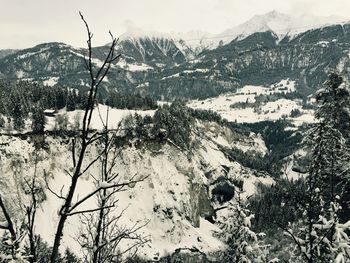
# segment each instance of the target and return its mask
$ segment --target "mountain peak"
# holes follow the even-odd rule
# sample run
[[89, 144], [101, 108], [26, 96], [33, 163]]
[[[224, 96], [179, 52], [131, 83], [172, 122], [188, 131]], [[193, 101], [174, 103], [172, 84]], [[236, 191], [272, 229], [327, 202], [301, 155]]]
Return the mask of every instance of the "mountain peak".
[[265, 32], [270, 31], [277, 35], [280, 39], [286, 36], [293, 36], [313, 28], [316, 28], [328, 25], [336, 24], [340, 23], [344, 23], [345, 19], [337, 16], [332, 16], [324, 17], [307, 15], [299, 16], [291, 16], [280, 12], [276, 10], [271, 11], [263, 14], [256, 15], [247, 21], [231, 28], [217, 35], [216, 38], [225, 42], [223, 43], [227, 43], [237, 38], [242, 39], [254, 33], [259, 32]]
[[[263, 14], [258, 14], [252, 17], [250, 20], [260, 18], [264, 18], [264, 20], [270, 20], [284, 18], [289, 18], [291, 17], [286, 14], [282, 13], [276, 10], [273, 10]], [[249, 21], [248, 19], [247, 23]]]
[[154, 30], [146, 30], [134, 24], [130, 23], [129, 25], [128, 23], [126, 30], [119, 38], [121, 40], [139, 39], [146, 38], [170, 38], [170, 34], [165, 33], [156, 31]]
[[264, 16], [268, 16], [272, 18], [283, 16], [287, 16], [287, 15], [276, 10], [273, 10], [263, 15]]
[[309, 15], [296, 16], [283, 13], [277, 10], [272, 10], [266, 13], [255, 15], [245, 22], [226, 30], [219, 34], [214, 35], [200, 30], [180, 33], [176, 32], [171, 32], [167, 33], [149, 30], [145, 30], [133, 24], [128, 24], [126, 32], [120, 36], [120, 40], [126, 40], [137, 41], [140, 39], [170, 39], [176, 42], [183, 40], [186, 42], [186, 46], [196, 49], [197, 48], [215, 48], [222, 40], [224, 45], [235, 39], [243, 39], [254, 33], [263, 32], [271, 32], [279, 38], [277, 39], [282, 39], [287, 36], [292, 38], [297, 35], [308, 30], [341, 23], [345, 23], [345, 19], [341, 17], [332, 15], [325, 17]]

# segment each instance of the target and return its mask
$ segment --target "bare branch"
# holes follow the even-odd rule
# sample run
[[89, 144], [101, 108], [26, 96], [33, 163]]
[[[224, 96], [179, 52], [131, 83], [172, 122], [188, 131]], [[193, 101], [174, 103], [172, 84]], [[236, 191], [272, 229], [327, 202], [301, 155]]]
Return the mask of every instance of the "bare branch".
[[76, 165], [76, 161], [75, 152], [76, 141], [74, 137], [72, 140], [72, 153], [73, 167], [77, 166]]
[[91, 144], [96, 141], [100, 139], [100, 138], [104, 135], [98, 132], [96, 132], [89, 138], [87, 138], [87, 144]]
[[112, 204], [112, 205], [96, 208], [84, 210], [72, 212], [71, 213], [67, 213], [67, 216], [72, 216], [77, 214], [81, 214], [94, 212], [99, 211], [101, 210], [115, 207], [115, 204]]
[[[47, 175], [45, 169], [44, 171], [44, 179], [47, 189], [54, 195], [58, 198], [61, 199], [66, 200], [66, 198], [61, 195], [58, 194], [50, 188], [47, 178]], [[62, 186], [61, 190], [61, 194], [62, 194], [62, 190], [64, 186]]]
[[122, 183], [110, 184], [100, 186], [96, 189], [84, 197], [79, 201], [78, 201], [70, 207], [69, 212], [67, 212], [71, 214], [73, 210], [86, 201], [102, 190], [105, 189], [118, 188], [122, 188], [129, 185], [138, 183], [144, 181], [148, 176], [143, 178], [142, 179], [130, 181]]
[[79, 177], [88, 171], [93, 164], [95, 163], [101, 158], [102, 154], [103, 153], [99, 154], [98, 155], [98, 156], [90, 162], [87, 166], [79, 175]]
[[124, 239], [126, 239], [124, 238], [133, 240], [131, 239], [139, 240], [140, 238], [139, 236], [133, 237], [132, 234], [137, 232], [139, 230], [147, 225], [150, 221], [148, 220], [147, 222], [141, 225], [137, 226], [138, 223], [135, 223], [133, 227], [126, 231], [121, 231], [123, 232], [119, 235], [109, 240], [107, 241], [109, 242], [105, 242], [98, 247], [97, 250], [101, 250], [104, 247], [109, 243], [112, 243], [116, 241], [117, 240]]
[[2, 198], [1, 193], [0, 195], [0, 207], [6, 220], [7, 224], [6, 226], [2, 226], [2, 229], [5, 229], [9, 231], [11, 236], [11, 239], [13, 244], [12, 249], [12, 253], [15, 259], [14, 253], [18, 246], [18, 242], [17, 240], [18, 238], [16, 233], [14, 224], [8, 211], [6, 207]]

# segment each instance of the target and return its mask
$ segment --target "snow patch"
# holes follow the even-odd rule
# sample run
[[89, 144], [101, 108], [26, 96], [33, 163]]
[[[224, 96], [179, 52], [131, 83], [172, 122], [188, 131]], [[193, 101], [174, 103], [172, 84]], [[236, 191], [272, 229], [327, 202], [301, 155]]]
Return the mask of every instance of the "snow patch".
[[146, 71], [151, 70], [154, 68], [146, 64], [142, 63], [127, 63], [124, 59], [120, 59], [117, 64], [120, 67], [126, 70], [133, 71], [131, 72], [142, 71]]
[[59, 77], [51, 77], [48, 79], [43, 81], [43, 84], [47, 86], [52, 86], [56, 85], [59, 79]]

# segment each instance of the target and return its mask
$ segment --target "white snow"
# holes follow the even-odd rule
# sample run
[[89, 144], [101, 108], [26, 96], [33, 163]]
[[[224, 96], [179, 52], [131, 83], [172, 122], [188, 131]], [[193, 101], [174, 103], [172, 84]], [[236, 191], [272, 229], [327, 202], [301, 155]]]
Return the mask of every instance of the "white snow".
[[268, 87], [259, 86], [247, 85], [237, 91], [238, 93], [242, 93], [245, 95], [253, 94], [254, 95], [267, 95], [277, 93], [290, 93], [296, 91], [295, 85], [295, 81], [294, 81], [287, 79], [286, 80], [282, 80], [279, 82]]
[[16, 77], [19, 79], [23, 78], [25, 75], [24, 71], [23, 70], [20, 70], [16, 71]]
[[244, 108], [235, 107], [231, 107], [232, 104], [241, 103], [253, 103], [256, 101], [255, 96], [262, 95], [267, 95], [277, 93], [289, 93], [295, 91], [295, 82], [287, 79], [279, 82], [268, 87], [248, 85], [239, 90], [235, 93], [227, 93], [214, 98], [199, 101], [199, 100], [190, 101], [187, 106], [197, 109], [210, 109], [220, 114], [224, 118], [230, 121], [235, 121], [242, 124], [243, 122], [250, 123], [268, 120], [277, 120], [285, 117], [289, 118], [290, 113], [294, 109], [299, 109], [302, 115], [291, 120], [293, 121], [295, 125], [300, 125], [304, 123], [309, 123], [314, 121], [313, 116], [313, 110], [303, 110], [302, 108], [301, 101], [295, 100], [281, 99], [271, 102], [263, 103], [256, 111], [251, 105]]
[[[154, 115], [155, 110], [138, 110], [118, 109], [99, 104], [95, 109], [92, 116], [90, 127], [90, 129], [95, 130], [102, 130], [104, 127], [105, 121], [107, 114], [108, 109], [108, 129], [116, 129], [121, 121], [127, 116], [137, 114], [144, 117], [145, 115], [152, 116]], [[52, 110], [49, 109], [45, 110], [46, 112], [53, 111], [50, 113], [54, 113], [54, 116], [45, 116], [46, 119], [45, 130], [50, 131], [55, 130], [56, 120], [56, 116], [61, 115], [66, 115], [68, 119], [68, 130], [76, 128], [77, 122], [81, 124], [84, 114], [84, 110], [80, 110], [68, 111], [67, 112], [65, 108], [60, 110], [56, 113]], [[5, 127], [1, 128], [0, 127], [0, 131], [6, 132], [8, 134], [16, 134], [30, 132], [32, 131], [30, 118], [25, 119], [25, 124], [24, 128], [20, 131], [14, 130], [12, 123], [8, 123], [5, 117]]]
[[263, 157], [266, 153], [267, 155], [268, 150], [263, 139], [262, 138], [260, 134], [257, 135], [253, 133], [251, 133], [249, 137], [239, 141], [235, 141], [233, 145], [232, 146], [241, 150], [244, 152], [252, 151], [253, 148], [254, 150], [254, 152], [259, 154]]
[[314, 123], [316, 121], [314, 115], [314, 111], [312, 110], [303, 110], [303, 114], [300, 116], [293, 119], [294, 124], [298, 126], [303, 124], [304, 123]]
[[84, 58], [86, 57], [82, 54], [75, 51], [71, 49], [69, 49], [69, 52], [79, 57]]
[[138, 71], [144, 71], [151, 70], [154, 68], [144, 63], [127, 63], [124, 59], [120, 59], [117, 64], [118, 66], [123, 68], [123, 69], [135, 72]]
[[[202, 219], [199, 220], [199, 228], [194, 227], [186, 218], [191, 216], [195, 211], [191, 204], [193, 197], [190, 192], [190, 182], [186, 171], [191, 171], [191, 164], [186, 161], [187, 157], [176, 149], [166, 147], [164, 154], [152, 157], [151, 151], [140, 155], [136, 149], [132, 147], [125, 150], [118, 161], [118, 169], [121, 181], [125, 180], [136, 174], [138, 178], [149, 176], [144, 183], [140, 183], [124, 192], [119, 193], [117, 197], [120, 201], [119, 211], [129, 205], [120, 221], [120, 225], [126, 225], [130, 226], [136, 223], [151, 220], [141, 231], [145, 236], [150, 236], [151, 242], [141, 249], [143, 257], [151, 258], [155, 255], [163, 256], [180, 247], [195, 247], [204, 251], [215, 250], [220, 248], [224, 245], [213, 236], [213, 230], [218, 231], [217, 227]], [[49, 195], [38, 215], [38, 231], [47, 240], [52, 240], [52, 230], [55, 226], [54, 222], [60, 202], [57, 198], [49, 194]], [[74, 240], [74, 236], [79, 230], [79, 222], [77, 217], [71, 217], [65, 231], [71, 234], [64, 236], [63, 245], [68, 246], [75, 251], [79, 251], [79, 246]], [[69, 177], [63, 174], [57, 174], [49, 183], [58, 192], [64, 184], [67, 190]], [[93, 186], [89, 180], [83, 180], [79, 183], [77, 196], [84, 196], [92, 190]], [[69, 155], [62, 153], [56, 156], [55, 164], [65, 167], [70, 163]], [[204, 179], [197, 170], [193, 170], [194, 175], [199, 184]], [[172, 209], [172, 218], [163, 213], [164, 209]], [[94, 199], [81, 209], [94, 207]], [[91, 171], [96, 175], [99, 168], [94, 166]], [[156, 206], [160, 207], [154, 212]], [[53, 172], [57, 173], [59, 169]]]
[[244, 181], [243, 188], [243, 192], [241, 195], [242, 198], [245, 199], [253, 195], [257, 192], [257, 188], [259, 183], [267, 185], [271, 185], [275, 182], [274, 181], [271, 177], [263, 177], [261, 176], [259, 177], [251, 175], [246, 177], [242, 176], [244, 178], [240, 178]]
[[348, 20], [342, 17], [332, 16], [325, 17], [308, 15], [297, 16], [293, 15], [291, 16], [276, 11], [272, 11], [261, 15], [256, 15], [249, 20], [243, 23], [226, 30], [219, 34], [206, 41], [210, 43], [212, 47], [216, 47], [222, 39], [224, 44], [225, 44], [235, 39], [243, 39], [252, 34], [258, 32], [265, 32], [269, 31], [272, 32], [280, 39], [286, 36], [292, 37], [292, 38], [301, 33], [311, 29], [320, 28], [329, 25], [346, 23]]
[[[263, 32], [272, 31], [280, 41], [283, 37], [288, 36], [292, 38], [308, 30], [319, 28], [335, 24], [343, 24], [348, 22], [348, 19], [334, 15], [325, 17], [309, 15], [287, 15], [274, 10], [265, 14], [257, 15], [245, 22], [234, 26], [217, 34], [210, 33], [199, 30], [194, 30], [187, 32], [176, 32], [166, 33], [141, 29], [141, 28], [134, 25], [129, 25], [126, 32], [119, 39], [124, 40], [128, 39], [132, 41], [136, 42], [143, 38], [160, 38], [172, 40], [185, 56], [187, 47], [191, 48], [193, 52], [198, 53], [204, 49], [211, 49], [215, 48], [221, 43], [226, 44], [235, 39], [243, 39], [252, 34], [258, 32]], [[323, 45], [327, 43], [319, 43]]]
[[[109, 107], [105, 105], [99, 104], [95, 109], [92, 116], [90, 129], [102, 130], [104, 126], [104, 121], [107, 115], [107, 109], [108, 111], [108, 125], [109, 129], [117, 129], [118, 125], [122, 119], [129, 115], [133, 115], [136, 113], [142, 116], [148, 115], [153, 116], [155, 110], [145, 110], [147, 111], [138, 110], [118, 109]], [[71, 111], [61, 110], [56, 114], [59, 115], [67, 114], [69, 121], [70, 125], [74, 125], [77, 119], [82, 120], [84, 112], [83, 110], [79, 110]], [[55, 125], [55, 117], [46, 117], [47, 119], [46, 130], [53, 130]]]
[[17, 56], [17, 59], [24, 59], [32, 56], [37, 55], [50, 49], [50, 47], [45, 47], [47, 48], [42, 48], [35, 52], [28, 52], [24, 54], [20, 55]]
[[[188, 159], [187, 154], [170, 144], [166, 144], [158, 151], [143, 145], [141, 149], [133, 144], [125, 146], [117, 159], [118, 180], [124, 182], [133, 176], [138, 179], [147, 177], [145, 181], [127, 189], [116, 196], [119, 200], [117, 211], [129, 206], [120, 221], [120, 226], [131, 226], [136, 223], [150, 222], [139, 232], [150, 238], [150, 242], [140, 249], [141, 255], [152, 259], [155, 255], [162, 256], [172, 252], [177, 248], [195, 247], [204, 252], [213, 251], [223, 248], [224, 244], [215, 237], [213, 233], [220, 231], [216, 226], [203, 219], [197, 214], [201, 186], [210, 185], [209, 179], [213, 181], [224, 175], [222, 165], [230, 167], [229, 177], [236, 178], [238, 174], [244, 181], [245, 196], [253, 194], [258, 182], [270, 184], [273, 179], [265, 177], [256, 176], [248, 169], [235, 162], [231, 162], [219, 148], [218, 144], [225, 146], [234, 146], [236, 142], [242, 144], [236, 140], [234, 134], [230, 134], [226, 131], [221, 131], [218, 125], [207, 130], [208, 138], [204, 137], [200, 140], [201, 146], [196, 150], [192, 159]], [[0, 152], [1, 169], [0, 184], [5, 183], [7, 187], [1, 189], [7, 193], [13, 204], [18, 204], [26, 200], [26, 196], [20, 192], [20, 182], [24, 176], [31, 176], [34, 170], [33, 161], [33, 154], [35, 150], [29, 140], [23, 140], [17, 137], [1, 136], [0, 141], [2, 148]], [[69, 140], [47, 136], [48, 150], [39, 151], [38, 175], [41, 179], [45, 170], [49, 177], [49, 183], [53, 190], [64, 194], [68, 191], [70, 177], [63, 171], [72, 172], [72, 162]], [[57, 213], [62, 201], [47, 191], [47, 198], [42, 204], [38, 211], [35, 231], [51, 244], [57, 222]], [[78, 216], [73, 216], [67, 221], [61, 249], [68, 247], [80, 255], [80, 247], [75, 240], [81, 226]], [[75, 202], [97, 188], [89, 174], [98, 176], [101, 171], [97, 162], [79, 182], [77, 191], [74, 197]], [[255, 151], [259, 147], [262, 152], [266, 151], [266, 147], [262, 143], [257, 135], [246, 139], [254, 143], [246, 145], [246, 150]], [[111, 109], [110, 116], [113, 123], [117, 123], [127, 111]], [[92, 147], [88, 152], [83, 167], [97, 155], [97, 147]], [[92, 199], [79, 209], [94, 208], [97, 200]], [[99, 117], [93, 116], [93, 127], [100, 128]], [[106, 113], [107, 107], [100, 105], [101, 116]], [[206, 178], [204, 171], [212, 171], [212, 178]], [[20, 214], [22, 210], [18, 207], [14, 209]], [[74, 116], [78, 111], [67, 114]], [[201, 129], [208, 129], [203, 123]], [[110, 186], [103, 183], [99, 186]], [[128, 246], [125, 242], [120, 246]], [[215, 135], [217, 140], [211, 139]]]
[[57, 84], [59, 77], [51, 77], [48, 79], [43, 81], [43, 84], [47, 86], [53, 86]]

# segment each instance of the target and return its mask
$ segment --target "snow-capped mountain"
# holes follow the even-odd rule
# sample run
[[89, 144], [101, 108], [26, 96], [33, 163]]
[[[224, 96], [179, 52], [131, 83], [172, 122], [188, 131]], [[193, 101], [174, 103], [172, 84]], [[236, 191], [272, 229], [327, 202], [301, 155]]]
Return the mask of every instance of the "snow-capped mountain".
[[228, 29], [217, 35], [211, 41], [207, 40], [215, 46], [222, 40], [224, 45], [235, 39], [240, 40], [254, 33], [270, 31], [277, 35], [280, 40], [286, 36], [294, 36], [296, 35], [314, 28], [318, 28], [329, 25], [341, 23], [345, 23], [346, 19], [336, 16], [323, 17], [313, 16], [290, 16], [276, 11], [272, 11], [268, 13], [254, 16], [249, 20], [232, 28]]
[[173, 38], [177, 41], [178, 45], [184, 44], [192, 51], [191, 55], [198, 55], [201, 52], [206, 49], [211, 48], [211, 44], [208, 40], [213, 38], [214, 36], [215, 35], [208, 32], [200, 30], [193, 30], [191, 31], [179, 33], [173, 33]]
[[[166, 33], [155, 31], [145, 31], [140, 28], [134, 27], [124, 33], [119, 37], [120, 43], [121, 51], [125, 51], [124, 43], [131, 43], [138, 49], [140, 53], [144, 53], [143, 49], [147, 48], [151, 50], [149, 52], [152, 56], [154, 53], [151, 48], [155, 48], [160, 50], [165, 56], [169, 56], [169, 51], [172, 49], [179, 49], [174, 52], [178, 59], [180, 58], [180, 63], [183, 58], [179, 57], [184, 56], [185, 60], [192, 59], [202, 51], [207, 48], [209, 48], [208, 43], [206, 39], [210, 38], [214, 35], [207, 32], [199, 30], [195, 31], [181, 32], [174, 32]], [[146, 47], [147, 44], [144, 42], [149, 42], [150, 46]], [[143, 60], [145, 60], [144, 55], [143, 56]]]
[[254, 33], [261, 32], [272, 32], [277, 35], [279, 39], [281, 39], [287, 36], [292, 37], [311, 29], [337, 24], [344, 24], [348, 20], [342, 17], [333, 15], [325, 17], [321, 16], [306, 15], [294, 16], [289, 15], [273, 10], [273, 11], [263, 14], [253, 16], [252, 18], [245, 22], [225, 30], [218, 34], [214, 34], [200, 30], [194, 30], [186, 32], [177, 32], [165, 33], [154, 31], [146, 31], [137, 27], [133, 27], [119, 37], [121, 40], [128, 39], [157, 38], [162, 38], [171, 39], [178, 43], [181, 39], [186, 45], [192, 49], [197, 50], [211, 49], [215, 48], [219, 45], [226, 44], [235, 39], [240, 40]]
[[[110, 75], [105, 83], [106, 89], [112, 88], [121, 92], [149, 95], [157, 99], [173, 99], [179, 97], [189, 99], [205, 99], [241, 88], [245, 85], [259, 85], [268, 86], [284, 79], [296, 80], [297, 91], [308, 94], [317, 88], [325, 79], [327, 69], [333, 67], [343, 71], [349, 67], [348, 47], [350, 30], [349, 24], [344, 23], [341, 18], [335, 16], [325, 17], [302, 17], [294, 18], [274, 11], [263, 15], [257, 15], [245, 23], [214, 36], [201, 31], [193, 31], [186, 33], [164, 33], [145, 31], [135, 27], [120, 37], [118, 51], [123, 57], [111, 68]], [[4, 79], [28, 79], [52, 85], [57, 83], [62, 85], [83, 88], [87, 85], [87, 75], [84, 68], [84, 55], [88, 52], [84, 49], [78, 49], [62, 43], [45, 43], [29, 49], [19, 50], [0, 59], [0, 77]], [[108, 51], [108, 45], [93, 48], [93, 63], [96, 67], [102, 63], [102, 59]]]

